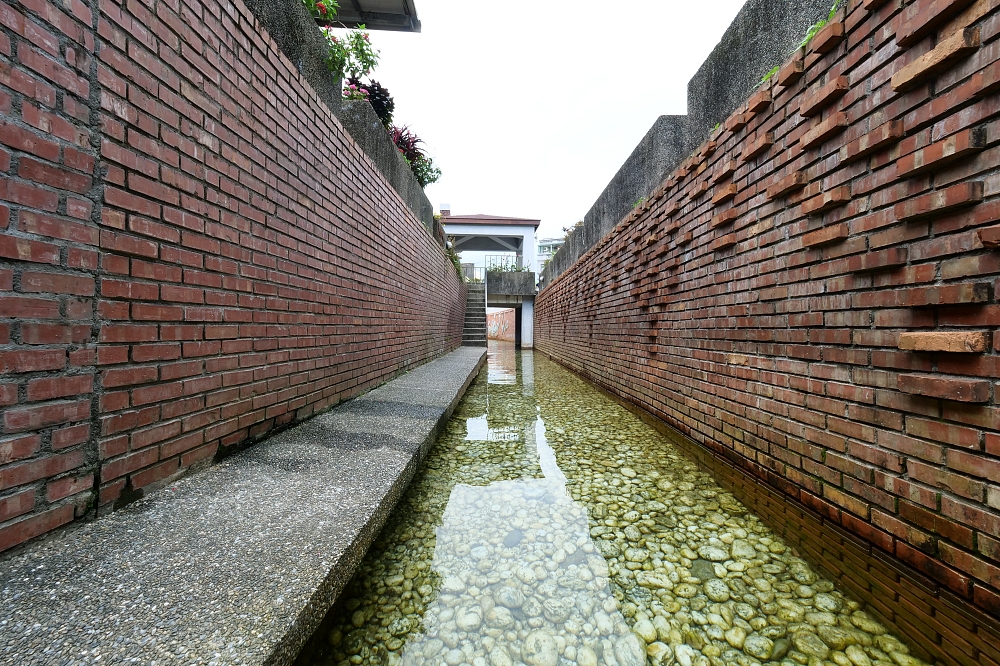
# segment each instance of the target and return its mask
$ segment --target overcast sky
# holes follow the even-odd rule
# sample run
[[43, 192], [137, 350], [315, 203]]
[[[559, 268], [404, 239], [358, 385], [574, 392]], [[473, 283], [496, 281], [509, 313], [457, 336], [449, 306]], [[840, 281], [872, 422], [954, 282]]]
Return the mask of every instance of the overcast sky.
[[381, 52], [381, 63], [372, 76], [388, 88], [396, 101], [395, 122], [408, 125], [425, 141], [427, 150], [444, 173], [442, 179], [425, 190], [436, 211], [446, 202], [455, 214], [485, 213], [541, 219], [540, 236], [562, 236], [561, 229], [581, 219], [659, 115], [686, 113], [686, 86], [743, 5], [743, 0], [573, 0], [542, 0], [502, 4], [480, 0], [415, 0], [422, 27], [422, 34], [372, 32], [372, 41]]

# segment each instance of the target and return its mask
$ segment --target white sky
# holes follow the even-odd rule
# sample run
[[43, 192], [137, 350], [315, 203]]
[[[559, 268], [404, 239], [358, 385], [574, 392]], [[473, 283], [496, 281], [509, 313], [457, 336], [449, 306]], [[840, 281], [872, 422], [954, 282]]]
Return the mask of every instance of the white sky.
[[426, 149], [444, 173], [442, 179], [425, 190], [435, 209], [447, 202], [455, 214], [481, 213], [542, 219], [538, 237], [562, 236], [561, 228], [580, 221], [659, 115], [686, 113], [686, 86], [743, 5], [743, 0], [575, 0], [538, 0], [506, 4], [476, 0], [415, 0], [422, 27], [422, 34], [372, 32], [372, 42], [381, 52], [381, 63], [372, 76], [389, 89], [396, 102], [395, 123], [408, 126], [424, 140]]

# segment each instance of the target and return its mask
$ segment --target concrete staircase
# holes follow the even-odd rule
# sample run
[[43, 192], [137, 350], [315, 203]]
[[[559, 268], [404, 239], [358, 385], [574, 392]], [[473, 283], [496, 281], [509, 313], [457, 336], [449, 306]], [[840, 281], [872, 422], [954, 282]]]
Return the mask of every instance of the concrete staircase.
[[485, 284], [469, 283], [468, 287], [467, 300], [463, 336], [463, 346], [478, 347], [487, 347], [486, 300]]

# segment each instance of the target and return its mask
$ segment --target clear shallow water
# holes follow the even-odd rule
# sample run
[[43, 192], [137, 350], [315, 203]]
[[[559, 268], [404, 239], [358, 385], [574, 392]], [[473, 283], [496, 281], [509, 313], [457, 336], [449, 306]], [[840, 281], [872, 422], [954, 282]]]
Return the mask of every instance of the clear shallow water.
[[651, 665], [721, 666], [781, 663], [787, 666], [908, 666], [920, 664], [897, 638], [799, 558], [755, 516], [699, 469], [666, 437], [588, 383], [544, 358], [491, 343], [489, 370], [475, 381], [405, 496], [320, 631], [299, 659], [299, 665], [402, 664], [497, 666], [634, 666]]

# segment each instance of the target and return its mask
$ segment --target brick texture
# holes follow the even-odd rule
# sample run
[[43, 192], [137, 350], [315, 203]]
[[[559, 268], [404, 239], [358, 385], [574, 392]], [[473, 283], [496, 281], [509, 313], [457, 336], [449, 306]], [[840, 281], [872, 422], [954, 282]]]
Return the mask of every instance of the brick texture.
[[[1000, 570], [1000, 466], [1000, 352], [996, 332], [1000, 324], [1000, 265], [995, 167], [1000, 156], [1000, 105], [993, 93], [1000, 88], [1000, 11], [994, 3], [929, 0], [901, 3], [849, 1], [843, 12], [844, 37], [825, 54], [808, 49], [791, 57], [779, 74], [769, 84], [771, 104], [749, 118], [731, 119], [713, 133], [714, 153], [693, 156], [663, 184], [663, 196], [620, 224], [539, 294], [536, 303], [536, 349], [656, 416], [821, 521], [872, 556], [856, 574], [847, 562], [828, 562], [875, 592], [870, 599], [911, 637], [927, 635], [926, 654], [946, 664], [999, 663], [1000, 582], [992, 572]], [[685, 198], [708, 175], [722, 171], [736, 189], [732, 199], [721, 203]], [[947, 47], [915, 68], [904, 92], [893, 91], [892, 77], [944, 42]], [[894, 578], [885, 597], [862, 574], [874, 566]], [[738, 160], [770, 132], [774, 143], [752, 163]], [[642, 239], [666, 229], [669, 235], [648, 248]], [[899, 570], [922, 582], [918, 587], [900, 581]], [[946, 615], [943, 598], [965, 614]], [[902, 337], [922, 333], [944, 333], [934, 338]]]
[[368, 390], [460, 345], [465, 301], [463, 288], [440, 243], [411, 212], [241, 2], [151, 0], [140, 3], [39, 0], [0, 9], [0, 311], [0, 552], [82, 516], [112, 509], [216, 457]]

